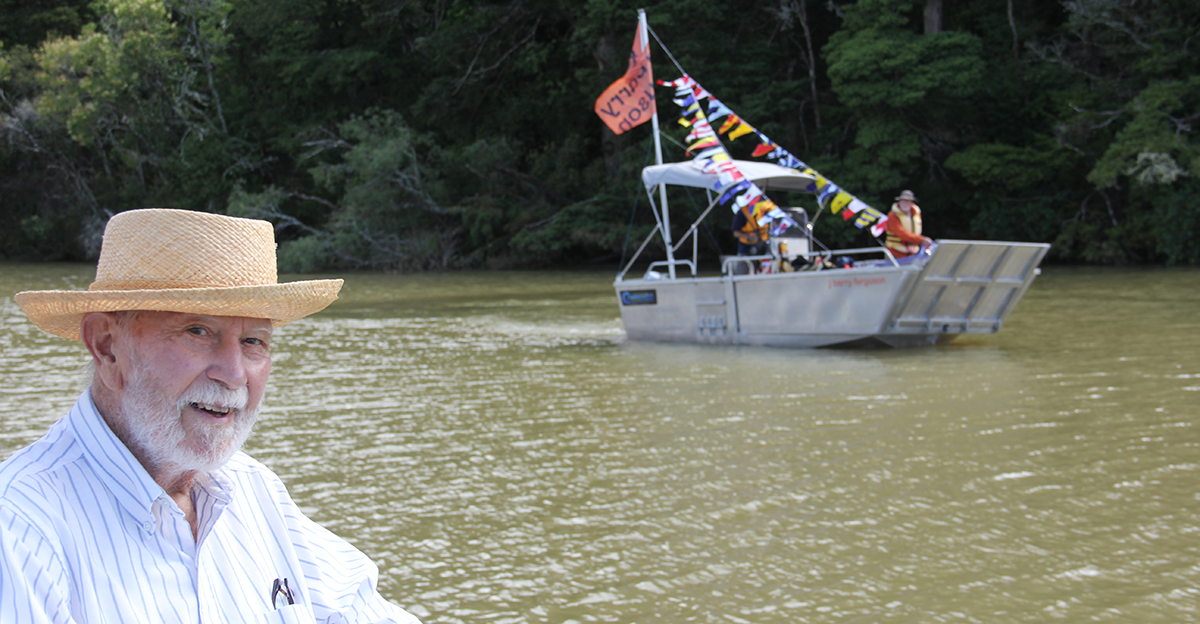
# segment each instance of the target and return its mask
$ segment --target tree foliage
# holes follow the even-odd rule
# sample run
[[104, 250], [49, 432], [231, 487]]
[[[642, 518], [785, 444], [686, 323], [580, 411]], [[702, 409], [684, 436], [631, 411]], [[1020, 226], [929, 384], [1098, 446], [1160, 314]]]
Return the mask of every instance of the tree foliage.
[[[0, 191], [0, 258], [75, 259], [93, 257], [107, 216], [133, 207], [164, 206], [261, 216], [276, 222], [283, 270], [310, 271], [345, 268], [406, 271], [478, 266], [515, 267], [618, 260], [627, 242], [656, 223], [644, 206], [631, 216], [640, 169], [648, 160], [649, 124], [615, 136], [591, 112], [595, 97], [625, 69], [638, 6], [645, 6], [652, 30], [671, 50], [653, 49], [656, 77], [674, 79], [682, 67], [764, 133], [870, 204], [885, 209], [901, 188], [921, 196], [927, 231], [936, 236], [1053, 242], [1053, 257], [1063, 261], [1200, 263], [1199, 149], [1193, 128], [1200, 119], [1200, 70], [1194, 35], [1200, 25], [1200, 5], [1186, 0], [1085, 0], [930, 3], [916, 0], [753, 1], [503, 0], [0, 0]], [[728, 216], [714, 212], [705, 223], [705, 254], [731, 251]], [[835, 219], [818, 219], [817, 232], [829, 243], [866, 243], [869, 235]], [[659, 89], [658, 106], [665, 136], [682, 139], [668, 90]], [[682, 150], [668, 146], [668, 160], [684, 160]]]

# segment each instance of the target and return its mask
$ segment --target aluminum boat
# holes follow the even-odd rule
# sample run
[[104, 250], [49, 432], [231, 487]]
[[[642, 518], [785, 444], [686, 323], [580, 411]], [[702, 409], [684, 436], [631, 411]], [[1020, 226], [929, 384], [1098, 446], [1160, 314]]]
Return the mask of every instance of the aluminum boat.
[[[995, 334], [1032, 282], [1050, 245], [1038, 243], [942, 240], [915, 256], [897, 260], [885, 246], [830, 250], [812, 236], [813, 227], [802, 208], [785, 208], [797, 226], [771, 238], [767, 255], [723, 257], [719, 274], [704, 277], [697, 272], [697, 227], [718, 202], [716, 197], [676, 243], [672, 241], [665, 192], [660, 191], [661, 202], [655, 204], [655, 190], [670, 184], [708, 190], [711, 198], [720, 187], [719, 178], [694, 161], [647, 166], [641, 175], [658, 223], [614, 282], [626, 335], [634, 340], [787, 347], [906, 347], [937, 344], [963, 334]], [[737, 168], [764, 191], [811, 192], [814, 177], [792, 168], [757, 161], [735, 161]], [[652, 262], [641, 277], [627, 278], [627, 274], [654, 237], [662, 237], [668, 259]], [[691, 259], [678, 259], [675, 254], [691, 238]]]

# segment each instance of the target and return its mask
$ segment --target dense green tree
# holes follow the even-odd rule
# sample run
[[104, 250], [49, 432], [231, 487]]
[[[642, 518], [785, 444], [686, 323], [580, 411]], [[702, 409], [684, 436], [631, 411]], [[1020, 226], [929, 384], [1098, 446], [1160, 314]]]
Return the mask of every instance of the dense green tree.
[[94, 236], [80, 236], [86, 233], [94, 233], [102, 223], [96, 202], [90, 191], [87, 158], [64, 135], [41, 121], [41, 116], [28, 101], [38, 93], [35, 51], [47, 38], [77, 35], [85, 24], [96, 19], [87, 0], [5, 0], [0, 3], [0, 114], [0, 132], [7, 140], [0, 143], [0, 191], [4, 198], [0, 218], [0, 256], [45, 259], [71, 258], [82, 249], [93, 245]]
[[94, 21], [96, 17], [90, 0], [0, 0], [0, 38], [10, 49], [18, 47], [37, 48], [43, 41], [61, 36], [76, 36], [84, 25]]
[[[913, 180], [930, 181], [938, 179], [940, 165], [949, 154], [962, 146], [975, 116], [964, 113], [984, 91], [985, 64], [980, 39], [970, 32], [947, 30], [925, 34], [918, 31], [915, 21], [906, 17], [915, 10], [911, 0], [863, 0], [847, 8], [845, 27], [833, 35], [825, 49], [832, 88], [849, 114], [845, 123], [853, 132], [853, 141], [834, 156], [817, 162], [830, 175], [836, 175], [841, 185], [853, 188], [886, 211], [897, 191], [913, 185], [920, 192], [926, 184], [912, 184]], [[945, 206], [935, 200], [922, 202], [927, 218], [935, 224]]]
[[[279, 254], [283, 270], [306, 271], [322, 268], [362, 268], [400, 270], [447, 268], [455, 258], [455, 228], [457, 220], [433, 200], [425, 181], [434, 174], [424, 167], [418, 151], [424, 141], [411, 130], [397, 112], [390, 110], [373, 110], [362, 116], [353, 116], [333, 130], [314, 135], [304, 145], [311, 148], [306, 157], [313, 158], [328, 150], [340, 154], [334, 162], [317, 162], [308, 170], [319, 190], [340, 196], [337, 203], [272, 186], [257, 195], [236, 187], [230, 202], [230, 213], [270, 219], [284, 227], [295, 226], [301, 237], [285, 244]], [[327, 229], [317, 230], [288, 215], [280, 205], [289, 197], [327, 205], [333, 212]]]
[[[1196, 229], [1178, 229], [1198, 219], [1175, 194], [1188, 191], [1189, 168], [1195, 167], [1195, 139], [1189, 122], [1198, 116], [1195, 79], [1197, 60], [1187, 49], [1200, 19], [1200, 7], [1188, 2], [1135, 3], [1125, 0], [1079, 1], [1062, 2], [1064, 17], [1060, 27], [1027, 44], [1028, 71], [1024, 71], [1030, 103], [1023, 118], [1030, 128], [1012, 137], [996, 137], [997, 143], [978, 143], [949, 162], [980, 189], [976, 196], [977, 226], [1015, 220], [1000, 213], [1011, 210], [1020, 222], [1048, 221], [1050, 227], [1038, 240], [1054, 241], [1056, 257], [1104, 263], [1155, 260], [1196, 262]], [[1017, 188], [1008, 179], [1030, 180], [1028, 184]], [[1027, 153], [1029, 158], [1006, 156]]]

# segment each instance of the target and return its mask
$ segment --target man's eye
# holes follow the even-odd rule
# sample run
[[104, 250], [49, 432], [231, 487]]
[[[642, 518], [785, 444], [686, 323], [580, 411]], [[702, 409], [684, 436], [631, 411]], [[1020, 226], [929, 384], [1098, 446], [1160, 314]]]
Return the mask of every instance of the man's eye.
[[202, 327], [192, 327], [187, 329], [188, 332], [194, 335], [200, 336], [207, 335], [207, 330]]

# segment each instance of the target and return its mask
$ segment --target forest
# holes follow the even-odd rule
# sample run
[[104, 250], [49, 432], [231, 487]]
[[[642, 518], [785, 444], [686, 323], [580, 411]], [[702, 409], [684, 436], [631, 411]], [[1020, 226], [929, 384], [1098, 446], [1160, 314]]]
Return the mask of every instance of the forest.
[[[593, 111], [597, 97], [626, 71], [640, 7], [648, 16], [654, 78], [673, 81], [684, 70], [743, 118], [838, 185], [885, 213], [900, 189], [912, 189], [920, 200], [927, 234], [936, 237], [1053, 243], [1048, 261], [1061, 263], [1200, 265], [1200, 69], [1200, 3], [1188, 0], [647, 0], [641, 4], [623, 0], [0, 0], [0, 260], [81, 261], [97, 257], [105, 221], [116, 212], [143, 207], [172, 207], [270, 219], [276, 226], [281, 271], [496, 269], [615, 264], [655, 226], [638, 175], [652, 157], [650, 123], [617, 135]], [[658, 86], [656, 100], [668, 161], [687, 160], [672, 88]], [[817, 223], [817, 235], [828, 244], [874, 245], [869, 233], [829, 215]], [[735, 248], [727, 213], [709, 215], [700, 249], [714, 258]], [[691, 211], [685, 196], [672, 205]]]

